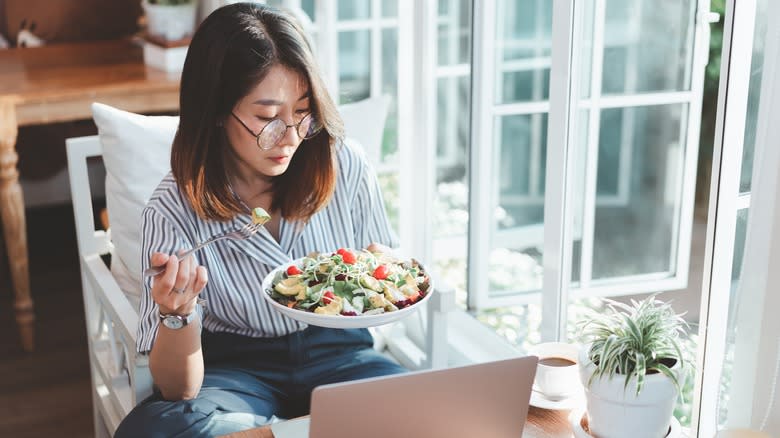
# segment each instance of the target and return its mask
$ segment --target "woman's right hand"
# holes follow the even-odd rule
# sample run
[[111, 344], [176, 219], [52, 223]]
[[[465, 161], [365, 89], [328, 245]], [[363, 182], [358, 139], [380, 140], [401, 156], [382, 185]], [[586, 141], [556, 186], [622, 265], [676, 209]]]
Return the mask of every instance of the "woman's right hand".
[[206, 268], [198, 265], [194, 257], [189, 256], [181, 260], [174, 256], [155, 252], [150, 258], [151, 266], [157, 266], [166, 265], [166, 270], [152, 279], [151, 294], [161, 313], [186, 315], [194, 311], [197, 297], [205, 287], [208, 280]]

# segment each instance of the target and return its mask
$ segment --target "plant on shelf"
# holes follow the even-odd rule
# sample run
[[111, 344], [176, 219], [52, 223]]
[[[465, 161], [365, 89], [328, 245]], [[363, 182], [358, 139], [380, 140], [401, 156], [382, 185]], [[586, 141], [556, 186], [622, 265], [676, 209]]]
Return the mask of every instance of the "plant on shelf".
[[600, 313], [593, 313], [586, 319], [580, 322], [584, 347], [580, 354], [580, 376], [586, 389], [588, 422], [591, 433], [601, 438], [623, 437], [642, 438], [659, 438], [667, 436], [672, 422], [672, 415], [677, 398], [683, 386], [684, 370], [688, 362], [684, 357], [681, 338], [685, 333], [686, 323], [679, 314], [675, 314], [670, 304], [659, 300], [653, 295], [639, 302], [632, 300], [630, 305], [606, 299], [607, 307]]
[[167, 42], [177, 42], [188, 39], [193, 33], [195, 29], [197, 4], [196, 0], [143, 0], [142, 3], [146, 16], [148, 38], [168, 46]]

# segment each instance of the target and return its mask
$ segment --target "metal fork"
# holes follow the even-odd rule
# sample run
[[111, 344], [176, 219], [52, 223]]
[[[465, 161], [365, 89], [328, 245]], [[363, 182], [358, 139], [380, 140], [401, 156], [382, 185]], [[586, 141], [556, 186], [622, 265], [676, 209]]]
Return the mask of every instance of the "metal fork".
[[[219, 240], [227, 239], [238, 240], [244, 240], [249, 238], [259, 231], [263, 224], [253, 223], [249, 223], [242, 227], [242, 228], [231, 231], [227, 231], [213, 236], [206, 240], [198, 244], [194, 247], [180, 254], [177, 254], [178, 259], [181, 260], [208, 245]], [[153, 276], [163, 273], [166, 269], [166, 265], [148, 268], [144, 272], [144, 277]]]

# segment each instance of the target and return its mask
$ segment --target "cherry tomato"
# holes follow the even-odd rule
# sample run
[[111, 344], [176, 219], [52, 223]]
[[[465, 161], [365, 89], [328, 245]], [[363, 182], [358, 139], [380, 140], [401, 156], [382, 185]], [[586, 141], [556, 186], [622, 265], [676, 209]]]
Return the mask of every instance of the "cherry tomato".
[[386, 279], [388, 275], [388, 267], [385, 265], [379, 265], [374, 271], [372, 275], [375, 279], [381, 280]]
[[344, 262], [344, 263], [349, 264], [353, 264], [357, 261], [355, 255], [351, 252], [343, 248], [340, 248], [337, 252], [337, 254], [341, 255]]
[[329, 304], [330, 303], [334, 300], [335, 296], [333, 292], [332, 291], [328, 291], [323, 294], [323, 301], [325, 304]]
[[287, 275], [291, 276], [294, 275], [298, 275], [302, 274], [302, 272], [296, 265], [292, 265], [287, 268]]

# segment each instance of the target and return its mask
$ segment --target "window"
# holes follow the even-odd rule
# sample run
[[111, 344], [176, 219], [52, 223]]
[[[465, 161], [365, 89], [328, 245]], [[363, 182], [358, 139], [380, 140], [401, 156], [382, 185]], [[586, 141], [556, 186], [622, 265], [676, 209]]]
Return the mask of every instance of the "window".
[[[436, 268], [458, 288], [460, 306], [521, 351], [542, 339], [567, 338], [584, 309], [599, 305], [590, 298], [680, 289], [687, 286], [703, 80], [709, 44], [708, 1], [661, 2], [596, 0], [577, 2], [568, 28], [552, 28], [568, 12], [551, 1], [438, 1], [437, 50], [437, 85], [436, 213], [431, 237]], [[556, 83], [551, 75], [557, 31], [577, 35], [572, 46], [568, 76]], [[462, 34], [452, 23], [465, 27], [470, 18], [472, 30], [471, 70], [465, 69]], [[570, 132], [566, 138], [548, 138], [553, 119], [565, 120]], [[553, 87], [572, 87], [566, 108], [552, 102]], [[558, 230], [545, 213], [565, 211], [570, 221]], [[457, 91], [471, 80], [471, 100]], [[459, 119], [468, 112], [471, 116], [470, 132]], [[548, 266], [571, 266], [567, 273], [551, 271]], [[568, 168], [561, 159], [564, 150], [569, 155]], [[683, 423], [691, 421], [689, 415], [682, 411]], [[568, 187], [557, 181], [567, 175]]]
[[[571, 73], [577, 95], [569, 104], [575, 109], [569, 122], [571, 169], [548, 159], [548, 147], [565, 147], [547, 139], [552, 110], [550, 100], [553, 41], [554, 2], [538, 0], [438, 1], [437, 107], [436, 212], [433, 233], [433, 258], [439, 271], [458, 288], [460, 305], [516, 345], [522, 347], [556, 336], [543, 330], [542, 298], [560, 294], [558, 286], [545, 275], [545, 249], [561, 237], [545, 226], [545, 208], [563, 201], [564, 191], [547, 191], [548, 174], [559, 175], [570, 172], [572, 191], [566, 198], [566, 211], [573, 216], [568, 244], [571, 270], [566, 279], [572, 304], [588, 307], [589, 297], [632, 294], [681, 288], [687, 284], [703, 74], [708, 45], [707, 22], [697, 18], [707, 3], [702, 1], [665, 2], [593, 0], [578, 2], [574, 25], [564, 31], [579, 33], [572, 51], [577, 54]], [[471, 77], [465, 63], [464, 32], [469, 20], [472, 30]], [[567, 313], [545, 323], [551, 327], [565, 325]], [[471, 113], [471, 132], [460, 119]], [[460, 91], [472, 83], [471, 101]]]
[[[431, 2], [360, 0], [291, 0], [313, 19], [312, 30], [329, 85], [341, 103], [386, 93], [394, 97], [378, 166], [389, 210], [393, 214], [406, 251], [430, 262], [440, 278], [457, 288], [460, 308], [450, 325], [451, 364], [493, 359], [518, 352], [543, 339], [567, 338], [583, 310], [599, 306], [593, 298], [679, 289], [688, 283], [698, 137], [704, 72], [709, 44], [708, 0], [653, 1], [641, 0], [439, 0]], [[729, 81], [729, 107], [723, 132], [730, 140], [727, 162], [738, 166], [722, 174], [714, 262], [724, 269], [713, 270], [709, 318], [726, 322], [710, 326], [705, 372], [699, 383], [702, 418], [728, 418], [729, 371], [738, 321], [741, 255], [750, 216], [752, 148], [762, 75], [763, 36], [769, 0], [748, 0], [733, 23], [741, 29]], [[412, 342], [422, 346], [422, 323], [409, 319], [404, 326]], [[717, 423], [709, 429], [701, 423], [702, 436], [713, 436]], [[724, 370], [711, 366], [726, 357]], [[747, 28], [753, 39], [743, 38]]]
[[[721, 116], [716, 147], [720, 148], [718, 173], [712, 176], [718, 180], [717, 202], [712, 204], [711, 213], [716, 218], [708, 233], [712, 249], [709, 280], [707, 302], [707, 332], [702, 334], [707, 346], [697, 393], [701, 399], [701, 411], [698, 422], [699, 433], [703, 436], [711, 436], [728, 424], [734, 427], [734, 423], [745, 416], [744, 409], [732, 403], [745, 382], [740, 383], [739, 368], [744, 372], [746, 358], [736, 358], [736, 351], [755, 341], [749, 335], [752, 323], [739, 315], [750, 301], [757, 301], [757, 291], [746, 290], [743, 286], [743, 263], [749, 218], [752, 211], [753, 159], [756, 143], [760, 107], [769, 105], [762, 101], [762, 86], [769, 77], [765, 73], [770, 1], [766, 0], [740, 2], [739, 11], [732, 7], [727, 10], [728, 16], [725, 43], [724, 62], [721, 71], [721, 87], [725, 89], [726, 103], [719, 109]], [[752, 400], [741, 399], [744, 405], [752, 405]], [[753, 315], [752, 319], [759, 320], [761, 315]]]
[[391, 223], [398, 229], [398, 205], [397, 201], [399, 170], [398, 149], [398, 56], [399, 52], [398, 35], [398, 0], [276, 0], [268, 3], [293, 11], [304, 23], [313, 43], [330, 92], [337, 104], [347, 104], [370, 98], [385, 96], [391, 98], [380, 150], [367, 150], [368, 157], [374, 159], [385, 198]]

